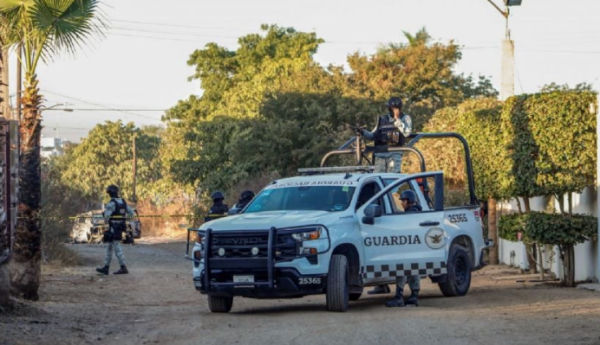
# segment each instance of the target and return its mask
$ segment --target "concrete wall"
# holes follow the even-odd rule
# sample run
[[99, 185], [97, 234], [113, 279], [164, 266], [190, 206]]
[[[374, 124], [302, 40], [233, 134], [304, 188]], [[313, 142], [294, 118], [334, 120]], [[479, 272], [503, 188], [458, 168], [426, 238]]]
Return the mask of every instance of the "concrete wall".
[[[575, 246], [575, 281], [598, 281], [600, 267], [598, 267], [600, 261], [598, 241], [589, 241]], [[523, 244], [504, 240], [499, 240], [499, 258], [501, 263], [524, 269], [528, 268], [525, 249]], [[596, 190], [593, 186], [584, 190], [582, 194], [573, 194], [573, 212], [598, 216], [598, 198]], [[545, 267], [549, 267], [558, 277], [562, 277], [562, 265], [558, 248], [546, 248], [543, 253], [543, 257], [545, 261]], [[559, 209], [558, 205], [554, 199], [540, 197], [531, 199], [531, 209], [534, 211], [541, 211], [546, 210], [549, 202], [553, 203], [553, 207], [557, 210]], [[517, 204], [513, 201], [509, 202], [499, 203], [499, 215], [517, 211]], [[553, 262], [550, 266], [548, 262], [552, 251], [554, 251], [554, 258]]]

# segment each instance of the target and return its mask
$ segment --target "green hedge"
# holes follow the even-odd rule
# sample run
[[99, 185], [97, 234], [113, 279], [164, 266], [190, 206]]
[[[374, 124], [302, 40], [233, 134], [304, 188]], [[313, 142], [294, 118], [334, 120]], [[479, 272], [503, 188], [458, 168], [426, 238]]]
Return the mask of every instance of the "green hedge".
[[597, 96], [595, 92], [565, 91], [524, 95], [509, 98], [504, 105], [501, 118], [503, 132], [502, 145], [507, 151], [510, 159], [508, 161], [511, 172], [509, 189], [513, 190], [513, 196], [528, 197], [547, 195], [561, 195], [572, 192], [580, 192], [587, 186], [594, 185], [596, 170], [596, 120]]
[[559, 214], [551, 214], [539, 212], [528, 212], [530, 213], [504, 215], [500, 218], [499, 227], [499, 233], [501, 238], [512, 241], [518, 241], [517, 233], [521, 232], [522, 236], [522, 240], [526, 243], [533, 243], [553, 245], [573, 245], [597, 238], [598, 218], [593, 216], [577, 214], [573, 215]]

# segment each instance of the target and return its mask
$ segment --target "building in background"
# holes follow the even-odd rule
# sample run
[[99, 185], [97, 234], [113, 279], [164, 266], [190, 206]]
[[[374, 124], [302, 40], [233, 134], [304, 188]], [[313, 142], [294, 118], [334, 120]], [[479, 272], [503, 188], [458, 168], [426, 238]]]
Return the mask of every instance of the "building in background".
[[41, 156], [44, 158], [48, 158], [52, 156], [58, 156], [63, 154], [63, 143], [62, 139], [53, 137], [42, 137], [41, 140]]

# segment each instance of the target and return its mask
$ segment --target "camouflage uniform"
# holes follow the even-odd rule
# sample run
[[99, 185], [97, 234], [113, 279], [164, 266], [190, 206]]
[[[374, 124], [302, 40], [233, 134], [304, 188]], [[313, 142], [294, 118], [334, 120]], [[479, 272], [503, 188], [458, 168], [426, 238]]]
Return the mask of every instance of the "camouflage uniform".
[[[105, 255], [105, 266], [107, 267], [111, 265], [112, 255], [113, 249], [119, 262], [120, 266], [125, 266], [125, 260], [121, 244], [122, 237], [109, 225], [109, 231], [111, 231], [115, 237], [115, 239], [107, 244]], [[105, 221], [109, 224], [110, 217], [112, 216], [116, 209], [116, 203], [119, 203], [120, 205], [124, 204], [123, 199], [119, 198], [113, 198], [110, 202], [106, 204], [104, 212]], [[132, 209], [126, 204], [126, 217], [133, 217], [134, 213]]]
[[397, 285], [397, 288], [405, 289], [404, 288], [408, 280], [408, 282], [411, 292], [416, 290], [420, 290], [420, 283], [421, 277], [417, 275], [413, 276], [405, 276], [397, 277], [396, 281]]
[[[409, 115], [402, 114], [399, 120], [394, 119], [392, 115], [388, 114], [380, 117], [377, 125], [373, 132], [363, 131], [363, 135], [365, 139], [375, 141], [376, 146], [386, 144], [381, 141], [377, 134], [378, 130], [384, 127], [394, 127], [399, 131], [398, 138], [393, 139], [394, 146], [403, 146], [405, 139], [412, 133], [412, 121]], [[383, 153], [375, 153], [374, 158], [375, 172], [391, 172], [400, 173], [402, 162], [402, 152], [385, 152]]]

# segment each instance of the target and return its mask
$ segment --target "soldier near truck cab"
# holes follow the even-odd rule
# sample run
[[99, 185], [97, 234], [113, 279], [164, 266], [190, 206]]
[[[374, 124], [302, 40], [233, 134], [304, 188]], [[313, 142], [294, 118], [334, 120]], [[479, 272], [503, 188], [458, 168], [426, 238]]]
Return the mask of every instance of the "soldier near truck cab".
[[232, 215], [240, 213], [253, 199], [255, 195], [251, 190], [246, 190], [242, 192], [238, 201], [229, 211], [229, 215]]
[[223, 203], [224, 197], [225, 199], [224, 195], [221, 191], [217, 191], [211, 194], [211, 199], [213, 200], [213, 204], [210, 209], [207, 217], [205, 217], [205, 221], [210, 221], [222, 217], [227, 216], [229, 210], [228, 205]]
[[[389, 113], [378, 118], [377, 124], [372, 132], [361, 129], [358, 130], [362, 136], [366, 139], [374, 141], [376, 147], [400, 147], [404, 146], [407, 137], [411, 134], [412, 128], [412, 121], [409, 115], [402, 113], [402, 100], [397, 97], [391, 97], [387, 103]], [[394, 172], [399, 173], [401, 169], [402, 159], [402, 153], [398, 152], [376, 152], [374, 155], [376, 172]]]
[[112, 256], [113, 248], [120, 265], [120, 269], [113, 274], [128, 274], [128, 270], [126, 266], [123, 251], [120, 243], [123, 238], [123, 234], [126, 230], [126, 222], [128, 217], [135, 216], [132, 210], [123, 199], [119, 197], [119, 188], [114, 185], [109, 185], [106, 191], [112, 199], [105, 205], [104, 216], [109, 225], [108, 230], [105, 232], [103, 242], [107, 243], [104, 267], [96, 268], [97, 273], [108, 275]]

